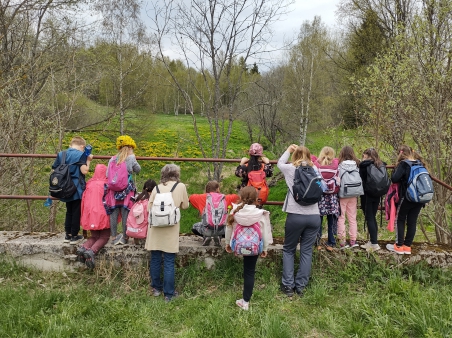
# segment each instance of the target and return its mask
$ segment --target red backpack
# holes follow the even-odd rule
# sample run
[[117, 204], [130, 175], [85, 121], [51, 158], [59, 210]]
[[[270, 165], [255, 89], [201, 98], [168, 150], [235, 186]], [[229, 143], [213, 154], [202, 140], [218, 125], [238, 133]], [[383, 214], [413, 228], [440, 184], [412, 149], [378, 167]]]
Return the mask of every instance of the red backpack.
[[126, 235], [132, 238], [144, 239], [147, 235], [147, 230], [149, 225], [148, 220], [148, 200], [146, 199], [135, 202], [128, 215], [127, 222], [127, 226]]
[[264, 168], [264, 164], [262, 164], [262, 166], [260, 170], [248, 172], [248, 182], [247, 186], [252, 186], [258, 190], [258, 200], [260, 204], [262, 204], [266, 202], [268, 198], [269, 193], [269, 189], [266, 180], [266, 175], [263, 169]]
[[118, 157], [114, 156], [108, 165], [108, 189], [115, 191], [122, 191], [126, 189], [128, 185], [129, 179], [126, 162], [124, 160], [121, 164], [117, 164], [117, 158]]

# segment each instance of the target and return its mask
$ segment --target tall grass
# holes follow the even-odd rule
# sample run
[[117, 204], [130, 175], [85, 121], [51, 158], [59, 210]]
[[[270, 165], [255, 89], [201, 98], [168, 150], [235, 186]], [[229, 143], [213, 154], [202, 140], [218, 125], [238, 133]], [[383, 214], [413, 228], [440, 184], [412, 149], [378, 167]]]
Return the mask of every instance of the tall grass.
[[431, 268], [423, 264], [398, 268], [378, 261], [373, 256], [344, 254], [328, 260], [322, 255], [315, 255], [311, 281], [303, 297], [288, 298], [278, 291], [281, 269], [279, 259], [258, 262], [255, 287], [250, 310], [246, 312], [236, 307], [235, 300], [242, 297], [242, 261], [231, 256], [217, 262], [215, 269], [207, 270], [203, 264], [193, 260], [189, 266], [177, 269], [176, 283], [181, 296], [166, 304], [161, 297], [152, 297], [149, 292], [149, 281], [146, 267], [127, 267], [110, 269], [107, 264], [101, 265], [92, 273], [85, 271], [74, 273], [46, 273], [28, 269], [7, 261], [0, 261], [1, 286], [0, 291], [0, 337], [118, 337], [132, 336], [141, 337], [378, 337], [452, 337], [452, 273], [449, 269]]

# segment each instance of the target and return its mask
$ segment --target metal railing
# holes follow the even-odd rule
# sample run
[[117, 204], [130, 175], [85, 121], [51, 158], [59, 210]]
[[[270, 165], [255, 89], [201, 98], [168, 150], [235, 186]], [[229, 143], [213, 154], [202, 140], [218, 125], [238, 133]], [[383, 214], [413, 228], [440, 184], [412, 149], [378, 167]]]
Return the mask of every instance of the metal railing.
[[[240, 163], [241, 159], [231, 159], [209, 158], [191, 158], [169, 157], [149, 157], [137, 156], [136, 159], [146, 161], [154, 161], [177, 162], [214, 162], [221, 163], [219, 162], [230, 163]], [[0, 157], [13, 158], [55, 158], [57, 154], [18, 154], [0, 153]], [[11, 199], [34, 200], [44, 200], [48, 198], [48, 196], [29, 195], [0, 195], [0, 199]], [[447, 183], [443, 182], [435, 177], [431, 176], [432, 180], [451, 191], [452, 191], [452, 186], [448, 185]], [[112, 156], [102, 155], [94, 155], [93, 159], [105, 160], [109, 160]], [[283, 205], [283, 201], [268, 201], [264, 204], [269, 205]], [[393, 169], [395, 165], [388, 165], [387, 168], [389, 169]], [[275, 164], [278, 162], [275, 160], [271, 160], [270, 163]]]

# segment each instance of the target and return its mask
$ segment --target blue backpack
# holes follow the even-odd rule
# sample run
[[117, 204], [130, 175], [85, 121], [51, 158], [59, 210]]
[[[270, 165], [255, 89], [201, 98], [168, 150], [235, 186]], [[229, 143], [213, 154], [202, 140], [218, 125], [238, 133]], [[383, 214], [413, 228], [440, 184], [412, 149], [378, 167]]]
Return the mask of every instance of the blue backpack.
[[406, 160], [404, 161], [411, 166], [408, 182], [406, 196], [407, 200], [412, 202], [425, 204], [431, 201], [434, 193], [433, 184], [430, 176], [427, 170], [420, 161], [413, 162]]

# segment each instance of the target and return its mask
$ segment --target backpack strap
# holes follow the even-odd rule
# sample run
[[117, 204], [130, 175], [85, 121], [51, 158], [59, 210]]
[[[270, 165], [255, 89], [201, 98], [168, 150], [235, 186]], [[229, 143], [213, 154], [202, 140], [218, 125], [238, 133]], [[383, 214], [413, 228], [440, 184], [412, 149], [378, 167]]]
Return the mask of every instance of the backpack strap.
[[171, 190], [170, 189], [171, 194], [175, 189], [178, 184], [178, 182], [176, 182], [173, 186]]
[[160, 191], [158, 187], [158, 185], [156, 185], [155, 188], [156, 188], [156, 192], [159, 193], [160, 193]]
[[67, 150], [66, 152], [66, 150], [62, 152], [62, 160], [61, 160], [63, 165], [67, 163], [65, 163], [66, 157]]

